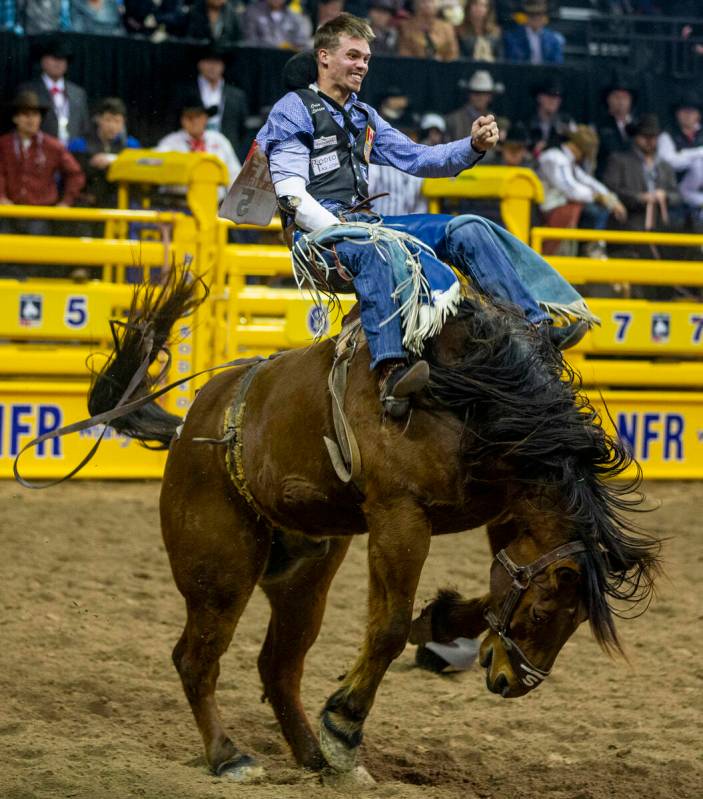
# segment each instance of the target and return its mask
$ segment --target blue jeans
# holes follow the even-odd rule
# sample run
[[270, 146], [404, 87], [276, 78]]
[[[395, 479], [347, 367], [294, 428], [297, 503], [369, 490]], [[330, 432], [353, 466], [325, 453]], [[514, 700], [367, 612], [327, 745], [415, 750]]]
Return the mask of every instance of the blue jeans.
[[[521, 280], [498, 242], [482, 226], [468, 223], [459, 227], [450, 237], [446, 235], [447, 223], [456, 217], [448, 215], [415, 214], [395, 217], [385, 217], [382, 221], [385, 226], [410, 233], [432, 248], [440, 260], [449, 262], [470, 279], [476, 288], [484, 294], [512, 303], [522, 308], [528, 320], [536, 324], [551, 318], [539, 306]], [[399, 308], [391, 296], [394, 286], [390, 269], [383, 268], [373, 247], [341, 241], [336, 247], [340, 261], [353, 277], [353, 284], [360, 301], [361, 320], [366, 334], [372, 358], [371, 369], [385, 359], [408, 357], [402, 342], [402, 329], [400, 315], [383, 324]], [[425, 253], [421, 253], [421, 260], [433, 258]], [[365, 214], [351, 218], [370, 219]]]

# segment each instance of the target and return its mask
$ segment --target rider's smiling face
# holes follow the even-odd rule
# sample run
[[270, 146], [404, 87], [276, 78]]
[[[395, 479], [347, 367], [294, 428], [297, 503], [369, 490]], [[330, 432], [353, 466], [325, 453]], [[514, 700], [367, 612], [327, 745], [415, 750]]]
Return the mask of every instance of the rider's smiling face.
[[319, 75], [325, 84], [333, 86], [339, 91], [346, 94], [359, 91], [363, 80], [368, 70], [371, 54], [368, 42], [363, 39], [342, 35], [339, 41], [339, 46], [333, 50], [322, 49], [318, 50], [319, 68]]

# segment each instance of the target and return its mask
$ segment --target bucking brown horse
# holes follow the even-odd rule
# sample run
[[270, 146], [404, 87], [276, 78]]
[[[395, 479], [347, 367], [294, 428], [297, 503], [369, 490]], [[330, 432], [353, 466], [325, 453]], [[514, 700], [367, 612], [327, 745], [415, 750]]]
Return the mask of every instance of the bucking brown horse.
[[[172, 656], [203, 739], [208, 763], [215, 773], [247, 781], [260, 773], [252, 757], [240, 751], [223, 726], [215, 698], [220, 659], [257, 584], [269, 598], [271, 614], [258, 666], [265, 694], [298, 763], [309, 769], [364, 775], [356, 759], [364, 724], [385, 671], [409, 641], [447, 641], [488, 631], [479, 650], [489, 690], [508, 698], [522, 695], [544, 681], [565, 641], [585, 619], [604, 649], [619, 649], [613, 615], [650, 598], [658, 565], [659, 542], [639, 532], [625, 514], [642, 503], [638, 481], [613, 481], [634, 464], [630, 453], [607, 433], [560, 354], [515, 311], [469, 293], [424, 354], [432, 369], [429, 388], [416, 399], [409, 418], [400, 422], [383, 416], [366, 346], [361, 346], [350, 364], [345, 410], [361, 453], [361, 478], [344, 484], [334, 470], [322, 437], [335, 438], [327, 380], [336, 344], [331, 340], [225, 370], [200, 390], [184, 422], [152, 403], [112, 424], [131, 437], [170, 447], [161, 494], [162, 532], [176, 583], [187, 604], [187, 621]], [[320, 630], [328, 589], [354, 535], [368, 533], [369, 590], [367, 630], [359, 657], [324, 706], [317, 732], [310, 723], [299, 698], [304, 659]], [[198, 302], [199, 282], [174, 272], [164, 290], [145, 289], [136, 297], [117, 348], [91, 388], [89, 407], [93, 414], [114, 407], [142, 361], [147, 342], [153, 359], [166, 344], [172, 325]], [[488, 592], [471, 601], [445, 591], [412, 623], [413, 601], [432, 536], [477, 528], [485, 524], [494, 556]], [[146, 395], [151, 388], [146, 377], [140, 389]]]

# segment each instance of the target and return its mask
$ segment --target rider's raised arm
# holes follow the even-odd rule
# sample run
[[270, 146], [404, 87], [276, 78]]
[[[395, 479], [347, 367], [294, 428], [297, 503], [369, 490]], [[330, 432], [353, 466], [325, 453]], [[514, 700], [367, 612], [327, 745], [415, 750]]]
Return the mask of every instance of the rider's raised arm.
[[416, 143], [387, 123], [374, 109], [368, 108], [372, 120], [376, 128], [376, 132], [370, 162], [380, 165], [392, 166], [404, 172], [421, 177], [452, 177], [476, 165], [484, 154], [473, 149], [471, 137], [447, 143], [430, 146]]

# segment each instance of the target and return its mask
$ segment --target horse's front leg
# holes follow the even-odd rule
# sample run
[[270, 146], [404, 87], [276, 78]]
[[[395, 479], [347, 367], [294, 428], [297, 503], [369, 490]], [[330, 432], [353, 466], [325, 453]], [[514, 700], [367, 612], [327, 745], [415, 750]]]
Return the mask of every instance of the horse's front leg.
[[369, 526], [368, 556], [370, 573], [368, 618], [365, 642], [360, 655], [352, 668], [343, 679], [342, 685], [328, 700], [322, 712], [320, 739], [322, 751], [329, 765], [338, 772], [349, 772], [355, 767], [357, 750], [361, 741], [363, 724], [372, 706], [376, 691], [390, 663], [401, 654], [407, 641], [412, 617], [413, 603], [421, 571], [429, 550], [431, 528], [423, 510], [408, 498], [391, 501], [368, 503], [365, 511]]

